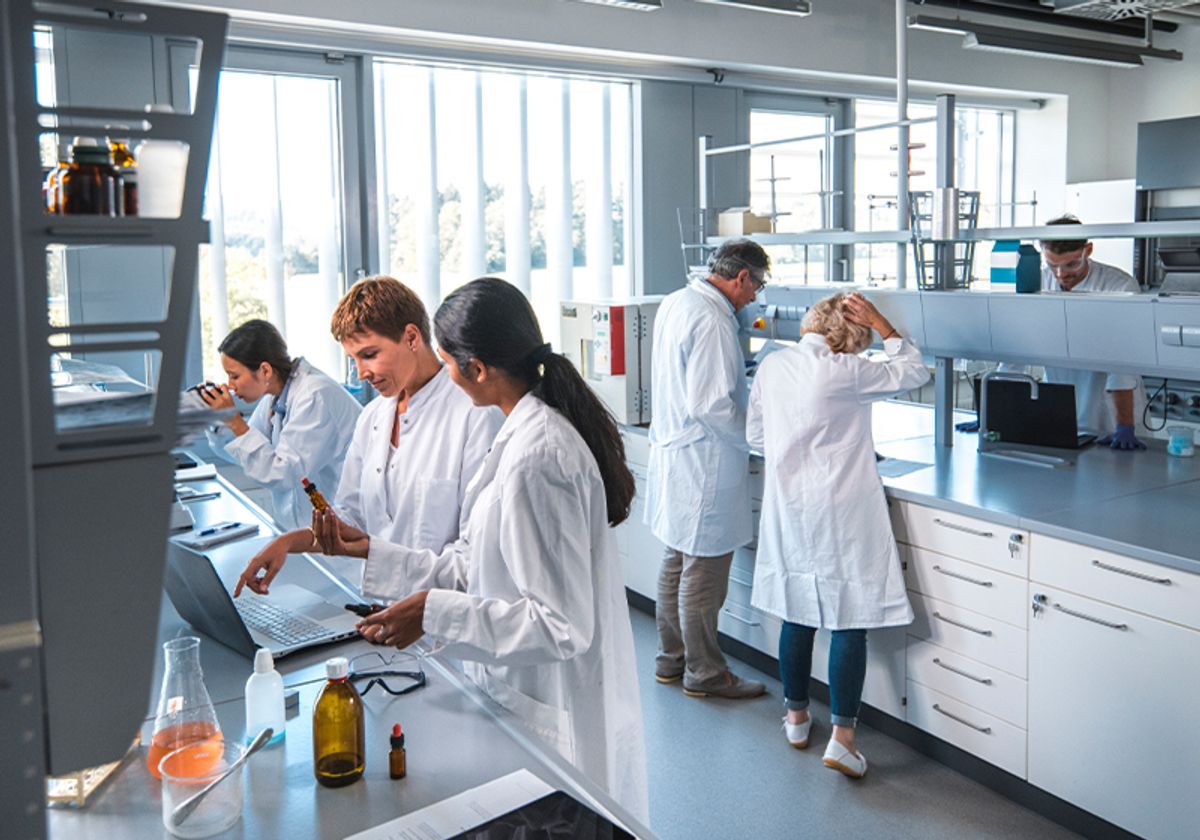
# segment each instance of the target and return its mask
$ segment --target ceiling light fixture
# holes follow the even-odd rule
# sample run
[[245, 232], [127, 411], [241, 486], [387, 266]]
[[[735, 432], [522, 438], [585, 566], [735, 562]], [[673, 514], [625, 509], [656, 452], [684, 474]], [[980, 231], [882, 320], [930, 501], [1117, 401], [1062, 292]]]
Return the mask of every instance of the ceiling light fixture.
[[662, 0], [576, 0], [576, 2], [580, 2], [611, 6], [629, 10], [642, 11], [654, 11], [661, 10], [662, 6]]
[[811, 3], [806, 0], [697, 0], [697, 2], [726, 6], [730, 6], [759, 11], [800, 16], [807, 16], [811, 14]]
[[1180, 60], [1183, 54], [1173, 50], [1164, 50], [1145, 45], [1130, 45], [1077, 38], [1048, 32], [1011, 29], [957, 18], [943, 18], [926, 15], [917, 15], [909, 18], [909, 28], [964, 35], [964, 48], [1124, 68], [1142, 66], [1144, 57]]

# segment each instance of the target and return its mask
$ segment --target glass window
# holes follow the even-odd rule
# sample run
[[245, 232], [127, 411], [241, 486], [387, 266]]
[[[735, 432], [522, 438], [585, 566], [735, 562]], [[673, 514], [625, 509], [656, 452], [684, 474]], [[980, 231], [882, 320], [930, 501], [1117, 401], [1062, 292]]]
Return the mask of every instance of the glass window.
[[[990, 227], [1014, 224], [1013, 196], [1014, 120], [1013, 111], [959, 106], [956, 110], [956, 184], [960, 190], [979, 192], [977, 227]], [[858, 231], [897, 230], [896, 187], [896, 131], [887, 129], [855, 135], [855, 227]], [[936, 183], [936, 122], [910, 127], [910, 191], [932, 191]], [[896, 286], [896, 261], [894, 244], [856, 245], [854, 269], [855, 281], [884, 286]], [[855, 100], [855, 122], [858, 127], [895, 121], [895, 103], [885, 101]], [[908, 106], [911, 120], [937, 116], [935, 105], [916, 103]], [[972, 275], [985, 278], [988, 272], [977, 248]], [[910, 249], [909, 276], [913, 274]]]
[[628, 296], [634, 288], [628, 259], [631, 230], [627, 215], [632, 147], [631, 84], [502, 71], [423, 66], [380, 59], [376, 64], [376, 112], [380, 213], [380, 263], [382, 270], [413, 287], [431, 308], [456, 287], [482, 274], [500, 275], [527, 291], [549, 338], [557, 333], [559, 299]]

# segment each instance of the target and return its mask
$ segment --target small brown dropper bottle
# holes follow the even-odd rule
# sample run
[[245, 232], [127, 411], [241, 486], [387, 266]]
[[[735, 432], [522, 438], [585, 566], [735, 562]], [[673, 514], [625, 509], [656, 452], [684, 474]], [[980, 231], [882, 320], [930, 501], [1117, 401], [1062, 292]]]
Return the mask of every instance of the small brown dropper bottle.
[[318, 511], [323, 511], [329, 509], [329, 505], [315, 484], [311, 482], [304, 476], [302, 483], [304, 490], [308, 496], [314, 509]]
[[400, 723], [395, 723], [390, 737], [389, 766], [389, 774], [392, 779], [400, 779], [406, 777], [406, 753], [404, 745], [405, 740]]

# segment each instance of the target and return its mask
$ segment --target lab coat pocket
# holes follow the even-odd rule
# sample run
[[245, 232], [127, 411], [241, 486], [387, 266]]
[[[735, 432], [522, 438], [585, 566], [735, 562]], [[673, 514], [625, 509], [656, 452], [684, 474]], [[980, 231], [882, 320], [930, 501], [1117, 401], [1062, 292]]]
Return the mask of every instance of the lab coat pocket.
[[499, 677], [491, 669], [485, 668], [482, 673], [482, 686], [489, 696], [519, 719], [524, 727], [549, 743], [565, 758], [573, 764], [576, 760], [570, 713], [563, 709], [539, 701], [522, 692]]
[[459, 507], [458, 484], [456, 480], [437, 479], [421, 480], [419, 485], [417, 509], [420, 513], [420, 521], [417, 529], [419, 538], [426, 545], [439, 547], [455, 539]]

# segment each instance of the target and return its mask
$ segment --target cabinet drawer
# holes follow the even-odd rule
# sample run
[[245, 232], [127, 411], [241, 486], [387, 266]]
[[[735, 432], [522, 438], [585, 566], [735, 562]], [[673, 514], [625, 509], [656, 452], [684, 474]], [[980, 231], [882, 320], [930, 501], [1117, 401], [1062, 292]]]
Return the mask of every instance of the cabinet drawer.
[[1021, 778], [1026, 777], [1026, 731], [1009, 723], [909, 679], [907, 683], [907, 722]]
[[992, 522], [902, 501], [895, 501], [891, 507], [894, 533], [898, 541], [1023, 577], [1028, 576], [1027, 557], [1028, 533]]
[[718, 627], [719, 631], [750, 646], [755, 649], [772, 657], [777, 657], [781, 622], [772, 616], [765, 615], [750, 606], [751, 587], [739, 572], [733, 571], [730, 578], [728, 595], [718, 617]]
[[1027, 726], [1027, 682], [992, 666], [970, 659], [943, 647], [910, 636], [908, 640], [906, 667], [908, 679], [960, 701], [1023, 729]]
[[910, 634], [979, 661], [996, 667], [1020, 678], [1027, 678], [1027, 634], [1025, 629], [1011, 625], [997, 619], [938, 600], [911, 593], [910, 598], [916, 618], [908, 630]]
[[1200, 630], [1200, 576], [1175, 569], [1039, 534], [1033, 534], [1030, 547], [1030, 578], [1034, 581]]
[[905, 567], [906, 584], [910, 590], [969, 609], [1019, 627], [1027, 627], [1028, 603], [1028, 585], [1026, 579], [923, 549], [900, 544], [900, 555]]

